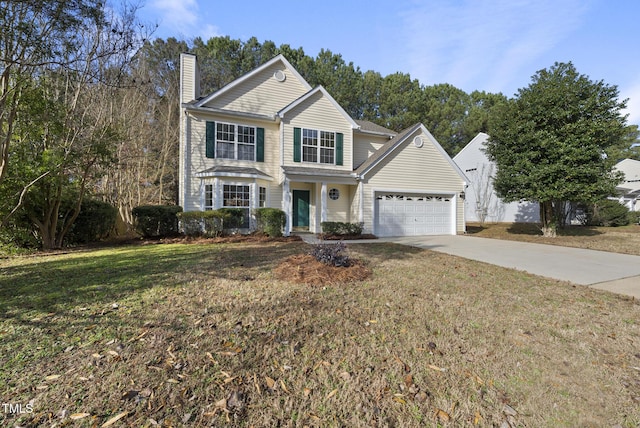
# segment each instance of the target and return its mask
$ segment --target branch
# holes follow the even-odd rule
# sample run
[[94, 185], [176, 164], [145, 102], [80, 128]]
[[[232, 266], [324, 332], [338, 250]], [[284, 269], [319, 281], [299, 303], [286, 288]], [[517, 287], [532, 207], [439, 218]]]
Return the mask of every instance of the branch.
[[40, 180], [46, 176], [51, 172], [47, 171], [38, 177], [26, 185], [21, 192], [19, 200], [17, 205], [13, 208], [11, 212], [7, 214], [0, 224], [0, 228], [4, 228], [7, 224], [12, 215], [19, 209], [23, 206], [24, 202], [24, 198], [29, 188], [36, 184]]

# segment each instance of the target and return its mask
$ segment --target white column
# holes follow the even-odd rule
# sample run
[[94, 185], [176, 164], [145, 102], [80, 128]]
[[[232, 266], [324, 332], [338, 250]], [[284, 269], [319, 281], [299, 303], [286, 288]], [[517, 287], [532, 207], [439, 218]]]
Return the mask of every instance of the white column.
[[216, 176], [213, 181], [213, 198], [214, 196], [213, 205], [213, 209], [223, 208], [223, 192], [222, 187], [220, 183], [220, 179]]
[[203, 211], [205, 210], [205, 181], [204, 179], [200, 179], [200, 210]]
[[364, 221], [364, 191], [363, 184], [360, 180], [358, 183], [357, 190], [359, 194], [358, 220], [361, 223], [365, 222]]
[[292, 215], [292, 208], [290, 188], [289, 179], [285, 178], [283, 184], [282, 209], [285, 213], [285, 220], [284, 235], [289, 236], [291, 231]]
[[321, 199], [320, 203], [321, 207], [321, 215], [320, 222], [326, 222], [327, 220], [327, 183], [322, 181], [321, 186], [321, 193], [320, 191]]

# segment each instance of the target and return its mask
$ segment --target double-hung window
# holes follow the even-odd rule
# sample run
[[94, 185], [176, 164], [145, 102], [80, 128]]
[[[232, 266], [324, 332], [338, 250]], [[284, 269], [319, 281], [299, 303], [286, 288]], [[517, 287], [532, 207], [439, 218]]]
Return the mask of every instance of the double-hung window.
[[216, 157], [224, 159], [232, 159], [254, 161], [256, 150], [256, 128], [254, 127], [225, 123], [216, 122]]
[[249, 228], [250, 189], [250, 185], [239, 185], [223, 184], [223, 207], [228, 208], [240, 208], [244, 210], [244, 219], [243, 224], [239, 227], [245, 228]]
[[211, 184], [206, 184], [204, 187], [205, 192], [204, 193], [204, 209], [205, 211], [209, 210], [213, 210], [214, 194], [214, 186]]
[[302, 129], [302, 161], [304, 162], [328, 164], [335, 164], [335, 146], [336, 134], [333, 132], [313, 130], [311, 129]]

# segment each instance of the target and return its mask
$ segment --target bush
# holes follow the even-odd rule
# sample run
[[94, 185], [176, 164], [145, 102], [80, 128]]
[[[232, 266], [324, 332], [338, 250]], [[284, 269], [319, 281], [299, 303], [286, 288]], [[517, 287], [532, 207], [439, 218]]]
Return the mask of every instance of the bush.
[[587, 221], [589, 225], [611, 227], [629, 225], [629, 212], [628, 208], [616, 201], [605, 199], [589, 206], [587, 210]]
[[117, 208], [106, 202], [93, 199], [83, 199], [80, 212], [65, 239], [68, 244], [80, 244], [98, 241], [108, 237], [114, 229], [118, 216], [118, 212]]
[[285, 225], [286, 215], [284, 211], [274, 208], [257, 208], [254, 212], [256, 218], [258, 231], [264, 232], [271, 237], [279, 237], [283, 235], [283, 229]]
[[628, 214], [629, 223], [632, 224], [640, 224], [640, 211], [629, 211]]
[[135, 226], [137, 231], [144, 237], [162, 237], [176, 235], [178, 234], [178, 222], [177, 213], [182, 212], [182, 207], [171, 205], [147, 205], [133, 208], [132, 213], [135, 219]]
[[223, 215], [223, 227], [225, 230], [230, 229], [235, 229], [239, 228], [248, 227], [246, 223], [246, 218], [247, 210], [243, 208], [220, 208], [215, 210]]
[[181, 212], [177, 214], [179, 221], [179, 229], [181, 233], [192, 237], [197, 236], [214, 237], [219, 236], [222, 234], [224, 223], [224, 219], [227, 215], [216, 210], [217, 211], [199, 211]]
[[341, 241], [334, 244], [315, 244], [309, 254], [313, 256], [316, 260], [329, 265], [339, 267], [348, 267], [351, 265], [351, 261], [348, 256], [344, 252], [347, 246]]
[[362, 234], [363, 230], [363, 223], [356, 223], [334, 222], [322, 222], [321, 225], [323, 233], [329, 235], [337, 235], [354, 236], [358, 236]]

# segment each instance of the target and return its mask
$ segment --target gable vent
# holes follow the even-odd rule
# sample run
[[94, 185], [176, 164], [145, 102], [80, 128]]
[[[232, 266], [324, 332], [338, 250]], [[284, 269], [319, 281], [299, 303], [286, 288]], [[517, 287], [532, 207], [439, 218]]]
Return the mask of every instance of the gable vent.
[[421, 148], [423, 145], [424, 144], [423, 140], [420, 136], [416, 136], [413, 141], [414, 144], [417, 148]]
[[281, 70], [276, 70], [273, 75], [274, 79], [278, 81], [279, 82], [284, 82], [286, 78], [286, 74]]

